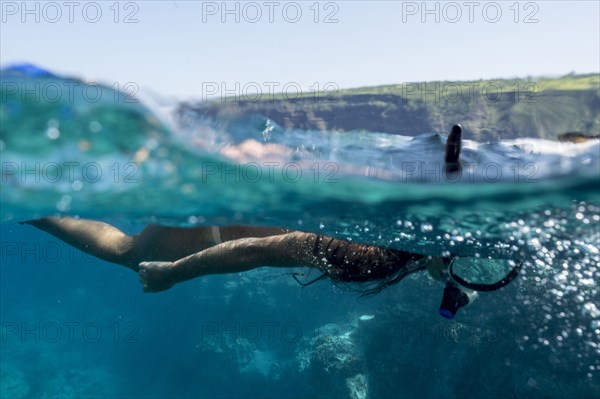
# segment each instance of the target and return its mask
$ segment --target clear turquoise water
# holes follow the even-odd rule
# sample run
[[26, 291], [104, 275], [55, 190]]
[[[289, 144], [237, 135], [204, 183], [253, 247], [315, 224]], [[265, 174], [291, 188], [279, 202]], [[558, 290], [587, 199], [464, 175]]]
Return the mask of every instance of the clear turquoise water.
[[[191, 112], [175, 117], [148, 101], [145, 106], [103, 86], [97, 101], [77, 89], [69, 97], [64, 78], [4, 75], [1, 95], [2, 216], [2, 255], [0, 289], [2, 397], [315, 397], [350, 397], [351, 388], [360, 397], [599, 397], [600, 315], [597, 284], [600, 276], [600, 170], [600, 145], [596, 142], [574, 145], [526, 138], [502, 143], [464, 142], [463, 159], [467, 166], [460, 176], [449, 178], [440, 172], [445, 136], [433, 132], [412, 138], [373, 132], [286, 131], [263, 116], [214, 120]], [[235, 276], [213, 276], [192, 281], [160, 294], [143, 294], [135, 274], [75, 251], [49, 236], [15, 222], [52, 214], [65, 214], [108, 221], [133, 234], [149, 222], [183, 226], [198, 225], [263, 224], [319, 232], [346, 239], [431, 254], [450, 253], [471, 256], [502, 256], [524, 261], [523, 275], [504, 290], [483, 295], [450, 322], [436, 315], [443, 287], [424, 275], [410, 277], [373, 298], [360, 299], [351, 290], [323, 281], [302, 290], [286, 271], [265, 268]], [[251, 139], [278, 150], [232, 160], [227, 149]], [[50, 90], [59, 88], [62, 94], [53, 96]]]

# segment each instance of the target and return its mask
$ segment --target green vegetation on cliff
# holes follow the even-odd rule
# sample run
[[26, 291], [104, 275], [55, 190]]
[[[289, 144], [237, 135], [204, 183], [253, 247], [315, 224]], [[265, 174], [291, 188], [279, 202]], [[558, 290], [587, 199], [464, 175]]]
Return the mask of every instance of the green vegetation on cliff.
[[524, 137], [555, 139], [561, 134], [572, 131], [581, 131], [596, 135], [600, 133], [600, 74], [570, 75], [558, 78], [484, 80], [457, 82], [445, 81], [413, 83], [307, 93], [303, 95], [277, 95], [272, 98], [250, 99], [236, 98], [199, 104], [190, 104], [183, 106], [210, 117], [234, 118], [254, 114], [258, 114], [271, 119], [285, 128], [344, 131], [359, 130], [382, 132], [412, 136], [427, 132], [446, 132], [453, 123], [461, 123], [465, 132], [465, 137], [482, 141]]

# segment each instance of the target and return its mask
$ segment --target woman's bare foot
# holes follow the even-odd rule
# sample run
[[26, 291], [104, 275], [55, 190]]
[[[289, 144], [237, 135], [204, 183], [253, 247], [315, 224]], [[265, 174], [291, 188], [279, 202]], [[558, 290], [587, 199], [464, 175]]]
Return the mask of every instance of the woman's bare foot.
[[173, 262], [151, 261], [153, 262], [141, 262], [139, 265], [139, 269], [140, 281], [143, 285], [144, 292], [157, 292], [167, 290], [177, 283], [177, 282], [174, 276]]

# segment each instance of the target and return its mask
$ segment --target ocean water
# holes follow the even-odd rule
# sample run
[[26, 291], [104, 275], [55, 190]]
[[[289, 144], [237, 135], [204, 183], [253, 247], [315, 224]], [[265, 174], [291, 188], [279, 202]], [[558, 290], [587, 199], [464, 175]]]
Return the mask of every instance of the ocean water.
[[[526, 138], [535, 132], [523, 132], [523, 139], [492, 143], [463, 142], [463, 171], [449, 176], [443, 172], [444, 131], [406, 137], [366, 131], [330, 132], [283, 129], [265, 115], [205, 117], [200, 104], [196, 112], [153, 96], [131, 97], [110, 87], [47, 74], [4, 72], [2, 76], [0, 153], [2, 157], [0, 300], [1, 336], [1, 398], [195, 398], [199, 397], [322, 398], [567, 398], [600, 397], [600, 304], [597, 284], [600, 278], [600, 142], [573, 144]], [[349, 240], [434, 255], [505, 258], [523, 262], [522, 274], [507, 287], [481, 296], [450, 321], [437, 315], [444, 286], [423, 273], [411, 276], [372, 297], [360, 297], [357, 286], [343, 286], [324, 279], [304, 289], [293, 280], [291, 270], [262, 268], [241, 274], [202, 277], [157, 294], [143, 293], [135, 273], [78, 251], [47, 234], [17, 222], [47, 215], [67, 215], [106, 221], [133, 235], [149, 223], [181, 226], [254, 224], [311, 231]]]

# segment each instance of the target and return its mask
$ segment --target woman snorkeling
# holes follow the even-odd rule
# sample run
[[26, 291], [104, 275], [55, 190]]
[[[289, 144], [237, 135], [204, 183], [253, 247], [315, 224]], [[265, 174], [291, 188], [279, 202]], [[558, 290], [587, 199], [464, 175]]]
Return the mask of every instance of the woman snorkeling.
[[[399, 281], [411, 273], [427, 269], [435, 279], [448, 279], [451, 258], [430, 256], [389, 248], [355, 243], [309, 232], [291, 231], [283, 228], [250, 226], [202, 227], [185, 228], [150, 225], [138, 234], [131, 236], [104, 222], [66, 217], [47, 217], [30, 221], [26, 223], [49, 233], [71, 245], [104, 260], [124, 266], [138, 273], [145, 292], [159, 292], [170, 288], [178, 283], [206, 275], [244, 272], [261, 266], [282, 267], [304, 266], [318, 269], [323, 273], [318, 279], [327, 277], [335, 281], [350, 282], [381, 281], [378, 291]], [[455, 278], [447, 284], [440, 314], [451, 319], [459, 308], [467, 304], [473, 296], [465, 289], [460, 290]], [[449, 135], [446, 145], [445, 163], [447, 173], [452, 173], [460, 170], [461, 128], [456, 124]]]

